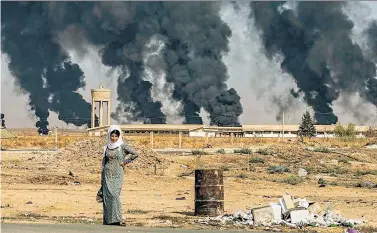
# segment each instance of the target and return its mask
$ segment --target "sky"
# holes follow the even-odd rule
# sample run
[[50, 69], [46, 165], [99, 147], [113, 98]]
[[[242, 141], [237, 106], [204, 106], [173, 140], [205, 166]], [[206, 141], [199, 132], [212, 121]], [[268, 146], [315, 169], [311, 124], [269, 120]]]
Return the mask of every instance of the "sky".
[[[241, 124], [281, 124], [275, 119], [279, 109], [271, 101], [272, 92], [283, 102], [287, 101], [289, 97], [289, 89], [296, 86], [291, 77], [280, 70], [278, 60], [270, 61], [263, 55], [263, 48], [257, 31], [248, 18], [249, 7], [242, 7], [240, 12], [236, 13], [229, 2], [224, 2], [221, 12], [221, 17], [232, 29], [232, 36], [230, 40], [230, 51], [223, 59], [228, 68], [229, 77], [228, 86], [236, 89], [240, 96], [244, 112], [240, 117]], [[1, 112], [5, 114], [5, 123], [8, 128], [23, 128], [35, 127], [36, 118], [28, 105], [28, 98], [27, 93], [22, 93], [15, 83], [15, 79], [10, 73], [7, 67], [6, 55], [1, 54]], [[94, 49], [90, 49], [86, 57], [80, 57], [73, 51], [69, 51], [74, 62], [78, 63], [85, 74], [86, 88], [79, 91], [88, 102], [90, 101], [90, 89], [98, 87], [100, 83], [113, 90], [111, 108], [113, 112], [118, 104], [116, 92], [116, 73], [111, 73], [109, 69], [103, 66], [97, 53]], [[364, 123], [377, 125], [377, 111], [372, 111], [375, 107], [369, 104], [364, 103], [355, 95], [350, 99], [339, 98], [334, 105], [334, 110], [340, 122], [345, 124], [351, 122], [358, 124]], [[370, 19], [377, 19], [377, 2], [363, 2], [364, 6], [357, 3], [351, 3], [346, 12], [355, 23], [354, 40], [362, 45], [363, 39], [360, 35]], [[295, 100], [285, 114], [285, 124], [298, 124], [304, 111], [309, 108], [302, 100]], [[342, 102], [346, 101], [360, 111], [370, 111], [372, 117], [362, 122], [357, 121], [354, 112], [347, 111], [342, 108]], [[57, 115], [51, 111], [49, 118], [50, 126], [74, 128], [76, 126], [68, 126], [63, 122], [58, 120]], [[164, 112], [175, 112], [178, 107], [175, 103], [164, 102]], [[179, 123], [174, 116], [167, 116], [168, 123]], [[157, 88], [154, 94], [155, 98], [160, 98]], [[208, 119], [203, 119], [205, 124], [208, 124]], [[203, 110], [202, 117], [207, 115]], [[112, 118], [111, 123], [117, 124]]]

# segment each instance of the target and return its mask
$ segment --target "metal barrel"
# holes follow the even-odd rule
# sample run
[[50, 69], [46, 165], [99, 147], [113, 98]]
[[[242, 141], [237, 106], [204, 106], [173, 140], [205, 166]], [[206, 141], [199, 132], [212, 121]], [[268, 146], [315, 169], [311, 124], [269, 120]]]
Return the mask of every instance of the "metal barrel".
[[220, 215], [224, 213], [224, 196], [223, 175], [223, 171], [214, 169], [204, 170], [195, 170], [195, 216], [216, 216]]

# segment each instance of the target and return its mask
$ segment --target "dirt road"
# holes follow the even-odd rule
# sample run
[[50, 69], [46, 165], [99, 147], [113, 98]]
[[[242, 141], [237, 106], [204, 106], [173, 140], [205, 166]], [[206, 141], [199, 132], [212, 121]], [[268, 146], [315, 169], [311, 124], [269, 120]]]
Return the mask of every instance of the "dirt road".
[[[217, 230], [213, 231], [209, 230], [188, 230], [184, 229], [164, 228], [151, 228], [129, 227], [121, 227], [105, 226], [97, 224], [93, 224], [89, 225], [85, 224], [2, 224], [1, 229], [3, 233], [80, 233], [86, 232], [95, 233], [101, 233], [106, 231], [114, 233], [163, 233], [161, 232], [167, 233], [171, 232], [184, 233], [203, 232], [201, 233], [215, 233], [220, 232]], [[241, 233], [247, 231], [220, 231], [225, 233]], [[263, 233], [261, 232], [253, 232], [256, 233]]]

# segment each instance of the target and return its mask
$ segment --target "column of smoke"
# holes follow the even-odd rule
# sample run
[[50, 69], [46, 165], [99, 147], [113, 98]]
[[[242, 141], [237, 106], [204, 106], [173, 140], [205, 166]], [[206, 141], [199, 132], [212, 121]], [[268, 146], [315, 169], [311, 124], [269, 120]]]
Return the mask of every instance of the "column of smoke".
[[202, 124], [202, 120], [199, 116], [200, 108], [202, 108], [209, 113], [210, 123], [215, 125], [234, 126], [239, 125], [238, 119], [243, 110], [240, 101], [240, 97], [234, 89], [227, 90], [226, 82], [228, 78], [227, 73], [227, 69], [222, 60], [223, 54], [229, 52], [229, 38], [231, 35], [231, 31], [228, 25], [223, 22], [219, 16], [220, 4], [215, 2], [188, 2], [184, 4], [172, 2], [165, 2], [162, 13], [164, 17], [161, 24], [162, 35], [166, 37], [166, 45], [163, 53], [167, 65], [166, 76], [167, 81], [174, 84], [173, 98], [183, 103], [183, 114], [185, 117], [185, 123]]
[[[239, 92], [244, 110], [241, 120], [245, 121], [264, 124], [281, 120], [283, 109], [291, 114], [299, 113], [300, 118], [292, 120], [300, 120], [305, 107], [303, 102], [293, 97], [290, 93], [290, 89], [296, 87], [294, 80], [288, 73], [282, 72], [279, 65], [282, 60], [281, 56], [275, 56], [273, 60], [269, 60], [263, 53], [264, 49], [260, 37], [260, 33], [254, 25], [253, 19], [249, 19], [250, 11], [249, 2], [224, 2], [222, 7], [221, 14], [222, 19], [232, 28], [232, 35], [230, 39], [230, 52], [224, 57], [224, 61], [229, 71], [230, 77], [229, 84]], [[257, 112], [259, 114], [252, 114]]]
[[52, 25], [48, 23], [48, 19], [46, 11], [46, 4], [42, 2], [2, 2], [1, 16], [2, 22], [2, 52], [6, 53], [10, 61], [8, 67], [12, 75], [16, 77], [21, 88], [29, 93], [29, 104], [38, 118], [36, 125], [40, 133], [48, 133], [48, 123], [49, 109], [57, 112], [60, 120], [80, 126], [89, 123], [88, 118], [90, 115], [90, 105], [76, 91], [85, 85], [83, 73], [77, 64], [72, 63], [68, 54], [56, 41], [53, 31]]
[[146, 65], [144, 80], [151, 82], [153, 84], [152, 89], [152, 96], [153, 100], [157, 101], [161, 101], [162, 105], [161, 111], [163, 112], [166, 117], [168, 124], [182, 124], [184, 119], [179, 115], [182, 110], [182, 106], [180, 102], [176, 101], [172, 98], [172, 94], [174, 87], [172, 83], [166, 83], [166, 75], [165, 73], [166, 65], [163, 58], [161, 53], [165, 45], [163, 39], [156, 36], [151, 39], [150, 43], [146, 46], [144, 58], [144, 62]]
[[[371, 22], [366, 32], [370, 48], [370, 52], [369, 56], [371, 60], [373, 60], [377, 70], [377, 20], [376, 20], [372, 22]], [[373, 104], [377, 106], [377, 76], [373, 77], [375, 78], [370, 78], [368, 84], [367, 90], [368, 99], [370, 99]]]
[[5, 121], [4, 118], [5, 116], [2, 112], [1, 115], [1, 125], [4, 129], [6, 127], [5, 125]]
[[[2, 4], [2, 38], [3, 42], [2, 51], [8, 55], [10, 62], [9, 67], [12, 73], [19, 81], [20, 87], [30, 93], [30, 105], [39, 119], [36, 126], [42, 131], [47, 131], [49, 110], [59, 112], [59, 119], [78, 125], [85, 124], [90, 117], [90, 104], [84, 101], [76, 91], [84, 86], [83, 73], [78, 65], [71, 62], [68, 54], [57, 41], [57, 34], [66, 31], [75, 32], [71, 38], [64, 38], [75, 43], [77, 48], [83, 48], [88, 43], [98, 48], [103, 64], [119, 71], [117, 94], [121, 105], [116, 108], [121, 111], [129, 112], [132, 120], [141, 120], [145, 123], [166, 123], [166, 117], [161, 110], [162, 105], [160, 101], [154, 101], [151, 95], [152, 83], [144, 79], [145, 66], [142, 52], [153, 36], [158, 35], [165, 37], [166, 45], [163, 54], [167, 67], [167, 83], [174, 84], [173, 99], [182, 102], [186, 123], [193, 123], [190, 118], [200, 122], [195, 111], [201, 107], [210, 113], [211, 123], [221, 125], [238, 125], [238, 117], [242, 112], [238, 94], [232, 89], [226, 91], [227, 70], [221, 60], [222, 54], [228, 50], [228, 38], [231, 30], [219, 19], [217, 3], [129, 2], [34, 2], [27, 3], [7, 2]], [[181, 50], [185, 50], [186, 60], [179, 59]], [[181, 70], [188, 75], [179, 75], [178, 70]], [[117, 114], [112, 114], [113, 118], [117, 118]], [[77, 42], [77, 38], [83, 39]]]
[[[252, 16], [255, 20], [256, 25], [262, 30], [263, 40], [267, 55], [271, 58], [280, 53], [284, 55], [284, 60], [281, 64], [282, 68], [291, 74], [295, 79], [300, 92], [304, 92], [304, 99], [314, 110], [315, 118], [319, 124], [332, 124], [337, 122], [337, 118], [333, 112], [332, 105], [339, 95], [340, 91], [347, 93], [358, 93], [376, 106], [376, 69], [374, 64], [363, 55], [360, 47], [351, 40], [353, 24], [343, 12], [344, 2], [323, 2], [319, 3], [305, 2], [298, 2], [296, 9], [286, 9], [283, 2], [253, 2], [250, 4], [252, 11]], [[296, 90], [291, 93], [297, 95]]]

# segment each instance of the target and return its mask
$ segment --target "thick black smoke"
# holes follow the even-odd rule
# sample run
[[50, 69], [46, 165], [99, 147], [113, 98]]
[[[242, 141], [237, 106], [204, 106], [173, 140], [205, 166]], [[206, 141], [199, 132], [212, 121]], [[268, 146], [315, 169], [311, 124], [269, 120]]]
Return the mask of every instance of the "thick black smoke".
[[280, 52], [284, 55], [284, 59], [281, 65], [282, 69], [288, 72], [294, 77], [300, 92], [303, 92], [305, 101], [314, 109], [316, 121], [320, 124], [332, 124], [337, 122], [337, 118], [331, 109], [332, 102], [338, 98], [338, 93], [331, 88], [333, 84], [327, 64], [320, 61], [315, 63], [315, 68], [309, 63], [308, 58], [315, 43], [319, 36], [316, 32], [309, 29], [298, 19], [292, 10], [282, 9], [284, 2], [251, 2], [252, 15], [258, 28], [262, 30], [262, 40], [265, 47], [267, 55], [271, 58]]
[[199, 114], [200, 108], [204, 108], [210, 115], [211, 124], [215, 125], [232, 126], [239, 125], [238, 118], [243, 111], [240, 102], [240, 98], [234, 89], [226, 90], [227, 73], [227, 69], [222, 60], [223, 54], [229, 52], [229, 38], [231, 35], [231, 31], [227, 24], [222, 21], [219, 14], [219, 4], [215, 2], [164, 2], [163, 13], [161, 23], [161, 32], [166, 38], [166, 46], [164, 52], [164, 56], [167, 66], [167, 81], [174, 84], [173, 98], [182, 102], [184, 106], [183, 111], [186, 123], [202, 123]]
[[377, 63], [377, 20], [375, 20], [371, 22], [366, 31], [366, 34], [370, 48], [369, 47], [370, 54], [376, 63]]
[[32, 108], [39, 119], [36, 124], [40, 133], [48, 133], [48, 123], [49, 109], [58, 113], [59, 119], [79, 126], [90, 123], [90, 104], [85, 101], [77, 92], [78, 89], [85, 86], [83, 73], [77, 64], [72, 63], [68, 54], [58, 43], [53, 33], [54, 26], [49, 22], [46, 2], [1, 2], [2, 40], [2, 51], [8, 55], [9, 61], [8, 67], [13, 76], [17, 78], [18, 83], [20, 87], [29, 93], [29, 103]]
[[[370, 50], [369, 48], [371, 58], [374, 62], [377, 67], [377, 22], [375, 19], [369, 26], [366, 32], [368, 37], [368, 41], [370, 46]], [[370, 78], [367, 84], [368, 92], [367, 92], [369, 100], [377, 106], [377, 76], [374, 78]]]
[[[143, 80], [144, 70], [143, 54], [146, 45], [150, 42], [152, 37], [157, 36], [164, 38], [165, 48], [163, 52], [165, 63], [164, 67], [168, 82], [174, 84], [173, 98], [183, 103], [183, 114], [185, 118], [185, 123], [203, 123], [198, 112], [202, 107], [209, 112], [214, 120], [216, 116], [211, 111], [218, 106], [226, 112], [217, 112], [217, 114], [237, 117], [228, 122], [238, 122], [239, 106], [235, 102], [234, 109], [225, 102], [216, 102], [216, 97], [226, 90], [227, 70], [222, 60], [222, 54], [228, 51], [228, 39], [231, 34], [229, 27], [220, 19], [218, 3], [206, 2], [118, 2], [70, 3], [55, 3], [49, 7], [54, 12], [53, 17], [61, 29], [75, 31], [88, 43], [98, 46], [102, 46], [101, 53], [103, 63], [108, 66], [120, 69], [121, 74], [118, 80], [118, 98], [125, 107], [124, 111], [132, 113], [132, 120], [144, 120], [149, 123], [165, 123], [166, 119], [161, 110], [161, 102], [152, 100], [151, 93], [152, 84], [148, 81]], [[233, 91], [228, 92], [237, 100], [238, 95]], [[216, 124], [229, 125], [225, 122], [212, 122]], [[123, 109], [118, 106], [118, 111]], [[117, 117], [117, 113], [112, 116]]]
[[354, 25], [352, 21], [344, 14], [343, 9], [345, 2], [323, 2], [319, 4], [312, 2], [299, 2], [297, 9], [300, 21], [304, 23], [311, 31], [319, 30], [322, 36], [317, 40], [310, 57], [312, 63], [327, 62], [331, 69], [333, 78], [335, 82], [335, 88], [340, 89], [344, 94], [354, 93], [358, 93], [363, 97], [372, 103], [377, 106], [376, 97], [377, 93], [375, 88], [376, 82], [376, 65], [364, 55], [360, 46], [353, 42], [351, 38]]
[[4, 119], [5, 116], [2, 112], [1, 115], [1, 126], [4, 128], [6, 128], [5, 124], [5, 120]]
[[104, 65], [117, 69], [120, 73], [118, 80], [118, 85], [117, 89], [118, 99], [121, 103], [117, 108], [117, 112], [112, 114], [112, 117], [120, 121], [120, 116], [123, 112], [127, 112], [128, 120], [144, 121], [144, 123], [166, 123], [166, 118], [161, 110], [161, 102], [152, 100], [151, 93], [152, 83], [143, 79], [145, 69], [143, 61], [143, 51], [145, 46], [149, 41], [153, 35], [159, 32], [159, 27], [156, 14], [159, 12], [158, 8], [162, 3], [130, 2], [68, 2], [60, 3], [51, 3], [49, 6], [52, 19], [61, 31], [65, 31], [69, 33], [75, 32], [81, 39], [81, 43], [74, 43], [75, 38], [70, 38], [72, 46], [80, 51], [85, 51], [84, 47], [88, 44], [94, 45], [98, 48]]
[[337, 99], [340, 91], [346, 94], [358, 93], [363, 97], [377, 106], [376, 97], [376, 69], [374, 63], [364, 56], [360, 47], [351, 40], [352, 30], [354, 25], [343, 12], [344, 2], [298, 2], [296, 10], [284, 9], [284, 2], [252, 2], [251, 6], [256, 24], [262, 31], [262, 39], [268, 55], [271, 57], [280, 52], [285, 56], [281, 67], [293, 75], [300, 91], [304, 92], [304, 98], [309, 105], [313, 107], [318, 124], [332, 124], [338, 121], [331, 108], [333, 101]]

